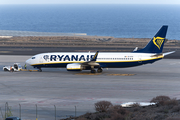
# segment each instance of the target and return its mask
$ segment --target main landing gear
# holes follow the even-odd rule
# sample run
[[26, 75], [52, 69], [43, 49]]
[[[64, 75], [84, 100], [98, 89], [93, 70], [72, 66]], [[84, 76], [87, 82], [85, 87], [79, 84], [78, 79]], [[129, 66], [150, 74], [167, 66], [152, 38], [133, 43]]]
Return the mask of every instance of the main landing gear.
[[91, 68], [91, 73], [96, 73], [96, 70], [92, 69]]
[[[97, 73], [101, 73], [103, 71], [102, 68], [98, 68], [97, 71]], [[93, 68], [91, 68], [91, 73], [96, 73], [96, 70]]]
[[94, 71], [94, 66], [91, 66], [91, 73], [96, 73], [95, 69]]
[[103, 71], [102, 68], [98, 68], [97, 72], [100, 73]]

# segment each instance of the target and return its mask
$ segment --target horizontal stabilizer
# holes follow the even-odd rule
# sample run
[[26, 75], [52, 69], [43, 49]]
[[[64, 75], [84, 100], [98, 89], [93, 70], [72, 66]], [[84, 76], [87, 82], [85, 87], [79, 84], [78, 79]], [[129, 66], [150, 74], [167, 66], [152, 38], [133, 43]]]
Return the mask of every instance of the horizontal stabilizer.
[[133, 51], [133, 52], [138, 50], [138, 47], [136, 47]]
[[164, 56], [174, 53], [176, 51], [172, 51], [172, 52], [163, 53]]

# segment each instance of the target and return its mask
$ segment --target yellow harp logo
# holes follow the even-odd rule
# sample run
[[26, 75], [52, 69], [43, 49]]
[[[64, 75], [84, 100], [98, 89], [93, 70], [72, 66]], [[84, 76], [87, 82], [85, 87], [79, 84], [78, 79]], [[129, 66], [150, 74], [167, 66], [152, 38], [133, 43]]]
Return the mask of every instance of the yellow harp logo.
[[160, 37], [155, 37], [153, 38], [153, 42], [160, 50], [162, 43], [163, 45], [163, 43], [165, 39]]

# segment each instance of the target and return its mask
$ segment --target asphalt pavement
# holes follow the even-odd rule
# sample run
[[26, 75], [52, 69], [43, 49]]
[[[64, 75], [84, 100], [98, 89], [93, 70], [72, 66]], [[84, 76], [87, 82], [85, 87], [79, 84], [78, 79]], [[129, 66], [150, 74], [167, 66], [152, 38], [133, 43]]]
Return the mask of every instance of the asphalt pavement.
[[[34, 120], [36, 117], [36, 104], [37, 106], [37, 115], [39, 120], [51, 120], [55, 119], [55, 109], [54, 104], [56, 107], [56, 119], [64, 118], [70, 116], [80, 115], [89, 112], [94, 112], [94, 103], [104, 100], [112, 102], [114, 104], [121, 104], [127, 102], [148, 102], [154, 97], [161, 95], [166, 95], [172, 98], [180, 99], [180, 59], [165, 59], [158, 61], [153, 64], [144, 65], [142, 66], [129, 68], [109, 69], [104, 69], [103, 73], [94, 75], [88, 74], [91, 71], [87, 71], [77, 72], [69, 72], [64, 68], [49, 68], [43, 69], [42, 67], [43, 72], [31, 72], [27, 71], [13, 72], [3, 72], [2, 67], [6, 65], [11, 65], [14, 63], [19, 63], [23, 65], [25, 61], [32, 56], [8, 55], [0, 55], [0, 105], [3, 115], [5, 108], [5, 104], [7, 101], [9, 105], [14, 116], [19, 116], [19, 107], [21, 104], [21, 116], [23, 120]], [[31, 69], [33, 68], [27, 65], [27, 69]], [[76, 107], [76, 114], [75, 111], [75, 105]]]

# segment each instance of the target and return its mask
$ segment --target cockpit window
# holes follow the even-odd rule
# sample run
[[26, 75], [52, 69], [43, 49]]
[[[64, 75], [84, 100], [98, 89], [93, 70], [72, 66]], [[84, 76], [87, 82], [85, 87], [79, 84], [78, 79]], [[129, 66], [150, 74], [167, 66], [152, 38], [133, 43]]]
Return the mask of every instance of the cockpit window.
[[32, 57], [32, 59], [35, 59], [35, 57]]

